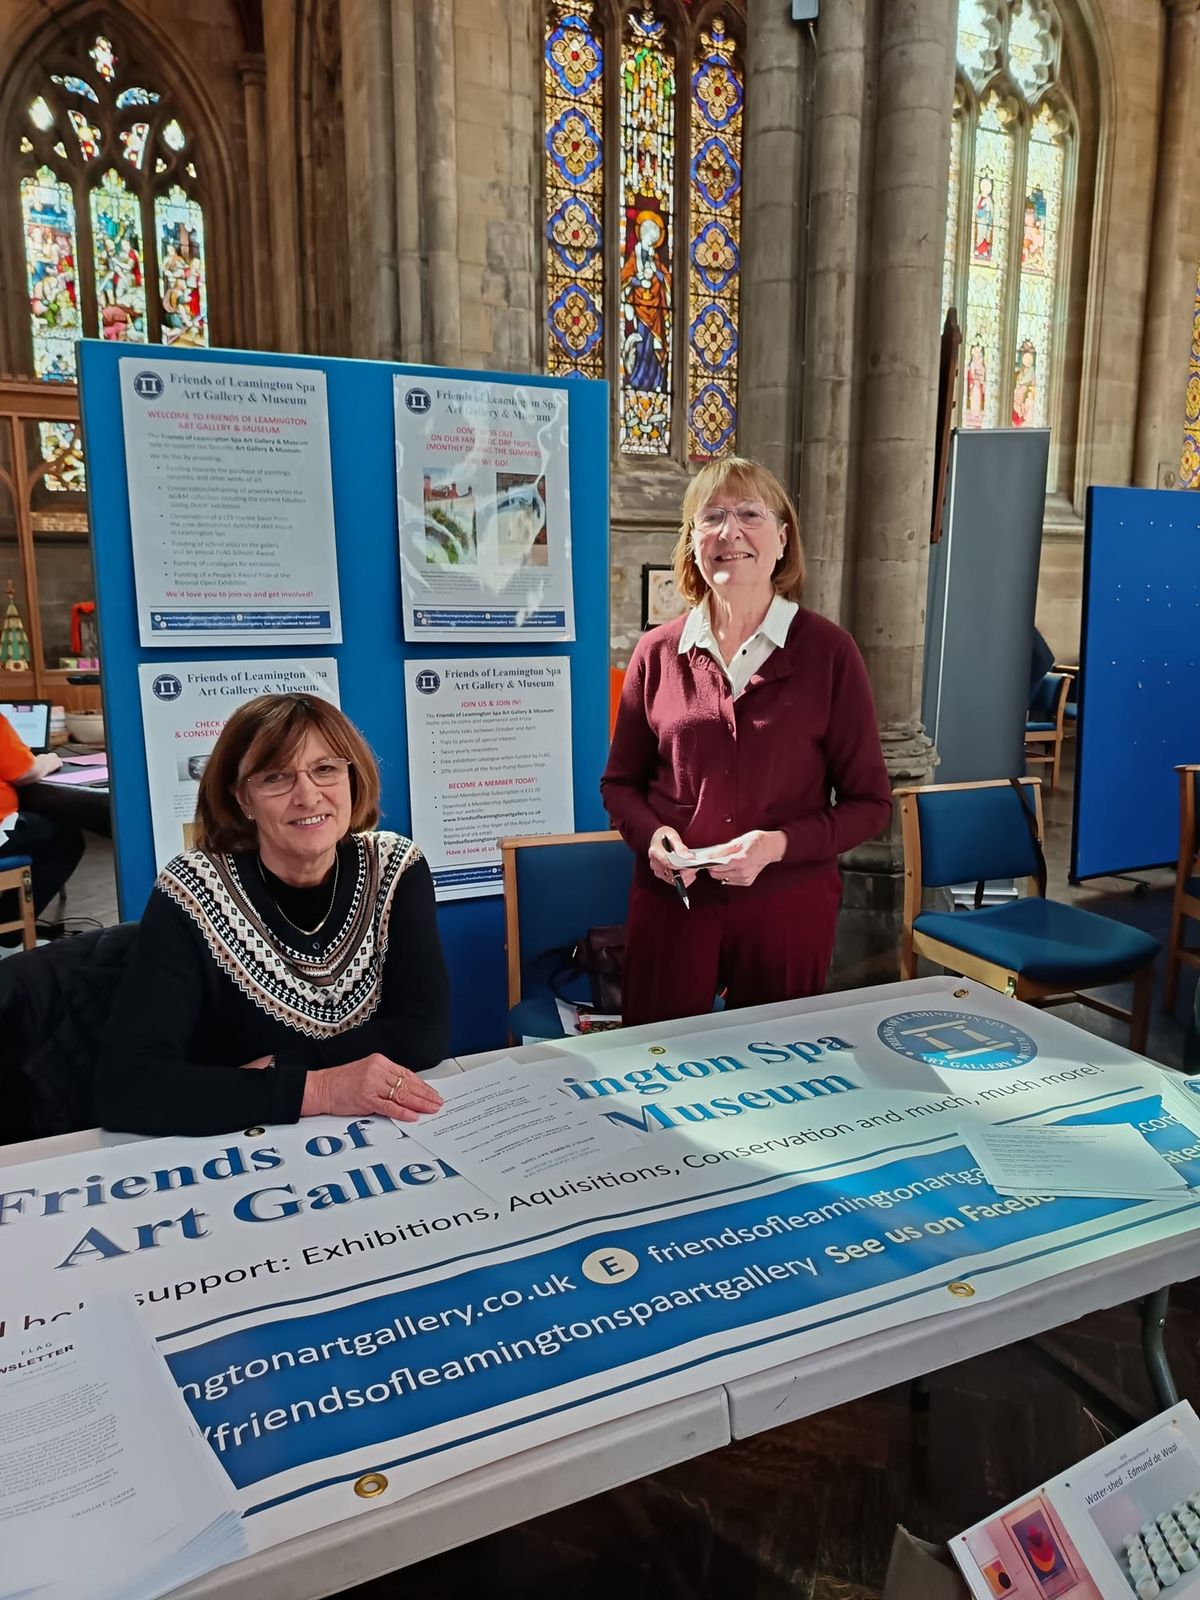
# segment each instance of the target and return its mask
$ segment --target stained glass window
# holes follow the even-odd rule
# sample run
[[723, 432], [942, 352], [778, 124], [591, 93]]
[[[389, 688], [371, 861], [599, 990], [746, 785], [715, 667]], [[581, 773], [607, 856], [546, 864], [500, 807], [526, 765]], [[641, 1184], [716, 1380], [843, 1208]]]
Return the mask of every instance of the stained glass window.
[[74, 376], [74, 344], [80, 333], [75, 211], [71, 186], [57, 179], [50, 169], [42, 166], [35, 175], [22, 178], [20, 188], [35, 377], [50, 381], [70, 381]]
[[155, 215], [160, 283], [162, 334], [164, 343], [204, 347], [208, 342], [207, 293], [202, 210], [179, 186], [173, 186], [166, 197], [156, 199]]
[[1059, 80], [1061, 25], [1051, 0], [959, 0], [959, 81], [951, 147], [942, 303], [952, 303], [959, 284], [966, 282], [966, 305], [959, 308], [964, 340], [959, 416], [964, 427], [1053, 426], [1062, 303], [1061, 282], [1073, 120]]
[[[664, 0], [637, 0], [609, 40], [598, 19], [614, 14], [590, 0], [547, 0], [543, 79], [547, 370], [614, 379], [617, 444], [625, 455], [706, 459], [732, 448], [737, 428], [744, 81], [734, 15], [710, 10], [685, 16]], [[611, 133], [605, 126], [606, 107], [616, 116]]]
[[621, 448], [630, 454], [667, 454], [670, 444], [674, 290], [672, 261], [675, 184], [675, 56], [663, 21], [649, 10], [631, 15], [622, 48], [620, 106], [621, 164], [621, 251], [619, 328], [619, 432]]
[[[80, 32], [27, 89], [14, 138], [24, 243], [34, 374], [45, 380], [74, 381], [76, 340], [84, 333], [127, 342], [208, 344], [208, 277], [203, 190], [204, 160], [181, 109], [159, 90], [146, 86], [118, 40], [96, 32]], [[53, 464], [44, 481], [52, 490], [82, 487], [82, 461], [74, 435], [66, 443], [62, 423], [40, 424], [42, 458]], [[83, 228], [83, 266], [80, 270], [78, 229]], [[118, 76], [135, 85], [114, 91]]]
[[604, 111], [603, 44], [593, 20], [591, 0], [561, 0], [551, 7], [547, 25], [544, 56], [547, 328], [547, 367], [551, 373], [600, 377], [604, 371], [604, 211], [603, 162]]
[[690, 258], [688, 428], [688, 456], [704, 461], [728, 447], [736, 425], [741, 199], [742, 128], [744, 95], [741, 75], [733, 60], [734, 46], [719, 15], [701, 36], [703, 52], [691, 78]]
[[1185, 400], [1184, 436], [1179, 481], [1182, 488], [1200, 489], [1200, 267], [1198, 267], [1189, 369]]

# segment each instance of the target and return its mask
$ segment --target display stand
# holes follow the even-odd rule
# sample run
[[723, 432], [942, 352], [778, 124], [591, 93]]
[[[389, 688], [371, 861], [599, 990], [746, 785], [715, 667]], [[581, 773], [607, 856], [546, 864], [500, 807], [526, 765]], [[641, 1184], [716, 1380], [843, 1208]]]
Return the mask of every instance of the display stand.
[[[380, 760], [384, 827], [409, 832], [411, 815], [402, 662], [452, 655], [488, 660], [536, 653], [570, 658], [572, 679], [572, 773], [576, 830], [606, 827], [598, 786], [608, 748], [608, 403], [605, 383], [423, 368], [385, 363], [234, 351], [154, 349], [145, 351], [148, 365], [216, 362], [321, 371], [326, 375], [343, 644], [313, 646], [309, 652], [337, 659], [342, 707], [363, 732]], [[496, 645], [415, 644], [402, 637], [392, 382], [396, 373], [427, 378], [452, 377], [567, 389], [569, 407], [570, 477], [576, 640], [560, 645], [524, 636]], [[80, 389], [101, 642], [102, 671], [120, 915], [139, 917], [155, 876], [147, 770], [137, 671], [140, 663], [182, 656], [199, 661], [239, 656], [251, 661], [301, 653], [295, 646], [146, 649], [139, 644], [118, 362], [136, 353], [125, 343], [80, 342]], [[437, 912], [453, 993], [451, 1049], [458, 1053], [499, 1046], [507, 1036], [503, 904], [498, 895], [443, 904]]]

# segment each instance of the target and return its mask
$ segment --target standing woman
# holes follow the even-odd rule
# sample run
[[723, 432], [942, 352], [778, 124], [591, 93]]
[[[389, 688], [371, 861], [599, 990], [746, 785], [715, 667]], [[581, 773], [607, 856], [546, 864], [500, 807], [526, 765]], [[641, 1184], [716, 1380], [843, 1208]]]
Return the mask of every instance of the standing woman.
[[448, 1043], [449, 988], [438, 935], [431, 874], [417, 846], [399, 834], [377, 831], [380, 778], [371, 749], [339, 709], [315, 695], [263, 695], [240, 707], [223, 728], [199, 784], [194, 848], [174, 858], [156, 879], [113, 1010], [98, 1069], [96, 1099], [103, 1127], [157, 1135], [222, 1133], [254, 1124], [287, 1123], [307, 1115], [384, 1115], [408, 1121], [441, 1105], [438, 1091], [415, 1075], [442, 1060]]
[[[623, 981], [623, 1021], [629, 1025], [708, 1012], [720, 987], [731, 1009], [809, 995], [825, 988], [842, 890], [837, 855], [885, 830], [891, 814], [891, 796], [865, 666], [850, 634], [798, 604], [805, 576], [796, 513], [778, 479], [756, 463], [732, 456], [704, 466], [687, 487], [674, 559], [676, 585], [692, 607], [684, 616], [641, 636], [630, 660], [601, 791], [608, 813], [637, 857], [630, 901]], [[690, 909], [677, 891], [666, 851], [681, 855], [720, 846], [720, 865], [679, 871]]]

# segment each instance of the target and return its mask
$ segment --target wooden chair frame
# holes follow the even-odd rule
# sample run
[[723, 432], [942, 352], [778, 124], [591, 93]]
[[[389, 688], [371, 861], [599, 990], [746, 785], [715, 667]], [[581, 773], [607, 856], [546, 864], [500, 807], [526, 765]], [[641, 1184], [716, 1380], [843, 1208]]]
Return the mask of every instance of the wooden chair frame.
[[[1047, 764], [1051, 768], [1048, 788], [1051, 793], [1057, 788], [1060, 776], [1062, 749], [1065, 736], [1064, 727], [1066, 702], [1071, 680], [1069, 675], [1062, 674], [1056, 695], [1052, 730], [1025, 731], [1025, 764]], [[1041, 753], [1037, 747], [1044, 745], [1050, 746], [1048, 753]]]
[[499, 841], [502, 866], [508, 1008], [515, 1006], [521, 999], [521, 964], [518, 911], [516, 858], [518, 850], [570, 844], [605, 842], [620, 839], [621, 835], [614, 830], [557, 835], [543, 835], [504, 838]]
[[21, 930], [24, 949], [36, 947], [36, 931], [31, 872], [30, 865], [6, 867], [0, 857], [0, 894], [14, 890], [18, 893], [19, 914], [16, 919], [0, 923], [0, 934]]
[[1075, 664], [1061, 664], [1056, 661], [1050, 670], [1063, 674], [1069, 679], [1063, 698], [1064, 715], [1063, 732], [1064, 740], [1075, 737], [1077, 733], [1077, 722], [1065, 717], [1066, 706], [1070, 698], [1072, 684], [1079, 676], [1079, 666]]
[[[1133, 977], [1133, 1005], [1128, 1010], [1081, 992], [1037, 983], [1000, 964], [978, 957], [914, 929], [915, 918], [922, 912], [923, 885], [918, 802], [919, 794], [988, 788], [1009, 788], [1008, 779], [898, 789], [895, 793], [900, 803], [904, 859], [904, 897], [901, 954], [901, 979], [917, 978], [917, 956], [1012, 997], [1038, 1007], [1077, 1002], [1129, 1024], [1129, 1048], [1138, 1053], [1145, 1052], [1154, 976], [1152, 962]], [[1039, 843], [1045, 838], [1040, 777], [1022, 778], [1022, 786], [1031, 789]], [[1038, 895], [1037, 880], [1029, 877], [1027, 893]]]
[[1180, 833], [1166, 962], [1163, 1008], [1172, 1013], [1176, 1003], [1180, 964], [1200, 969], [1200, 945], [1187, 945], [1183, 938], [1183, 923], [1185, 918], [1200, 920], [1200, 897], [1186, 892], [1189, 879], [1200, 876], [1200, 838], [1197, 834], [1196, 774], [1200, 772], [1200, 764], [1176, 766], [1180, 784], [1179, 808], [1180, 814]]

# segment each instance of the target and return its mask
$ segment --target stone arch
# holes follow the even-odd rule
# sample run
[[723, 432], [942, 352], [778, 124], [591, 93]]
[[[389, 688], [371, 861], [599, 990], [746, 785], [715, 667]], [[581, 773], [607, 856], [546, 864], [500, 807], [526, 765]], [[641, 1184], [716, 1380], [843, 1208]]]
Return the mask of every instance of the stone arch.
[[297, 169], [297, 219], [301, 262], [301, 347], [316, 354], [342, 354], [352, 349], [349, 255], [349, 220], [346, 202], [348, 176], [343, 108], [343, 67], [338, 0], [305, 0], [297, 24], [297, 43], [294, 62]]

